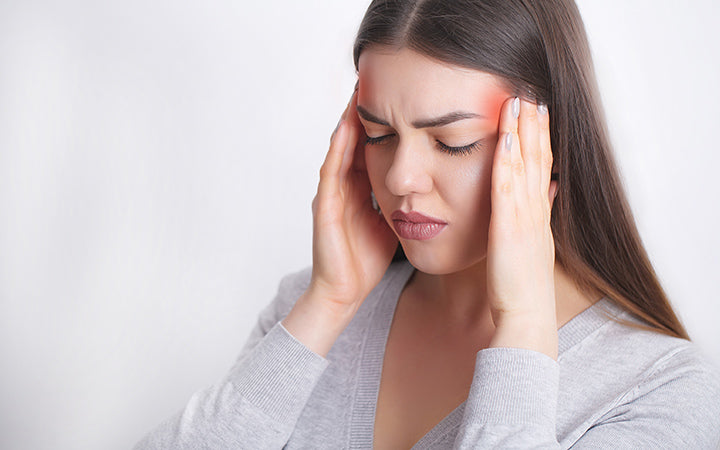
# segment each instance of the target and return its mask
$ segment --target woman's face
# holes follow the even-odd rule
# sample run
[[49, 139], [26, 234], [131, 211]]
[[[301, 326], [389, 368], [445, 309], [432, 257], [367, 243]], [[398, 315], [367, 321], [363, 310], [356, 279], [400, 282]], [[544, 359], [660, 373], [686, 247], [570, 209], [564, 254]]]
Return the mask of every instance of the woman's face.
[[[491, 207], [490, 202], [491, 167], [498, 136], [498, 127], [501, 105], [511, 95], [494, 75], [444, 64], [408, 49], [392, 50], [382, 47], [371, 47], [362, 52], [359, 62], [358, 114], [368, 137], [365, 147], [365, 159], [370, 182], [383, 215], [397, 235], [410, 262], [422, 272], [433, 274], [447, 274], [461, 271], [483, 261], [487, 252], [487, 241]], [[415, 217], [409, 212], [417, 212], [429, 218]]]

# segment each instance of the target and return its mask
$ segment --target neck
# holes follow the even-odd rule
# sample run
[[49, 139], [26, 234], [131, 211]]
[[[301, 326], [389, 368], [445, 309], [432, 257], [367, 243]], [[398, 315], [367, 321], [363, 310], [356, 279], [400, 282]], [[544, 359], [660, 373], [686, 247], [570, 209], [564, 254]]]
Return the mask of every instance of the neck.
[[[429, 313], [447, 323], [453, 323], [463, 327], [472, 327], [492, 323], [489, 305], [487, 299], [486, 270], [486, 259], [462, 271], [449, 274], [434, 275], [416, 271], [407, 287], [412, 289], [413, 295]], [[588, 307], [601, 298], [602, 294], [596, 291], [584, 292], [574, 282], [560, 265], [556, 263], [554, 271], [557, 323], [559, 328]]]
[[477, 264], [461, 271], [449, 274], [435, 275], [416, 271], [411, 281], [412, 288], [419, 300], [438, 317], [453, 323], [468, 324], [486, 321], [490, 316], [490, 312], [487, 301], [486, 284], [486, 268], [485, 259]]

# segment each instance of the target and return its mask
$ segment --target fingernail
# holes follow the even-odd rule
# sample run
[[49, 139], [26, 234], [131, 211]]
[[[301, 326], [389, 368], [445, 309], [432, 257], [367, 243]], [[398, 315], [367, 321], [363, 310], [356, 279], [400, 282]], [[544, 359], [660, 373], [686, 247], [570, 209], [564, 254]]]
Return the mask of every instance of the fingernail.
[[333, 139], [341, 125], [343, 121], [343, 118], [341, 117], [338, 122], [334, 130], [331, 135], [331, 140]]
[[518, 97], [517, 97], [513, 100], [512, 107], [512, 112], [513, 118], [517, 119], [519, 117], [520, 109], [520, 101]]
[[539, 105], [538, 103], [537, 109], [539, 114], [543, 115], [547, 114], [548, 110], [547, 105], [540, 103]]
[[512, 146], [513, 138], [513, 137], [512, 133], [507, 133], [505, 140], [505, 149], [508, 151], [510, 151]]

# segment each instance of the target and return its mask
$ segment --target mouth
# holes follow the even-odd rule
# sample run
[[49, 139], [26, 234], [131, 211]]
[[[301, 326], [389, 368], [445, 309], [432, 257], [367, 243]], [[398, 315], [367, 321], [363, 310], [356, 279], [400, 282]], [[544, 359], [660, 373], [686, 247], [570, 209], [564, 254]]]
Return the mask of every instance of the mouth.
[[413, 211], [406, 213], [397, 209], [391, 216], [395, 230], [400, 238], [411, 240], [427, 240], [433, 238], [445, 229], [447, 223], [441, 220]]

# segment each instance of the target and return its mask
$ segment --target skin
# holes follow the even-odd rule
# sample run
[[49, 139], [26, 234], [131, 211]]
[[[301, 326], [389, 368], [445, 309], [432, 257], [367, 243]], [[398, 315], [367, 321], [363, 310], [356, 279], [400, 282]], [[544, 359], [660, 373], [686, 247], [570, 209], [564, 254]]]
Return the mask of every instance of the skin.
[[[535, 104], [515, 99], [496, 76], [441, 63], [408, 49], [373, 47], [364, 50], [359, 63], [359, 85], [338, 125], [321, 171], [317, 194], [314, 200], [313, 272], [310, 285], [283, 321], [285, 328], [309, 348], [324, 357], [365, 298], [386, 272], [398, 241], [417, 270], [401, 294], [388, 340], [376, 418], [376, 446], [409, 446], [467, 397], [476, 351], [490, 347], [511, 347], [538, 351], [556, 360], [558, 355], [558, 328], [598, 299], [599, 294], [580, 291], [556, 262], [549, 217], [557, 183], [549, 181], [552, 164], [548, 114], [540, 112]], [[418, 211], [448, 223], [438, 236], [425, 241], [398, 239], [389, 216], [397, 209]], [[477, 115], [442, 126], [419, 127], [418, 121], [440, 117], [456, 110]], [[438, 141], [454, 147], [477, 143], [477, 147], [462, 154], [450, 154], [438, 146]], [[425, 371], [403, 372], [414, 360], [439, 362]], [[372, 209], [369, 190], [374, 192], [383, 215]], [[383, 141], [366, 143], [368, 138], [384, 137]]]
[[[415, 211], [448, 222], [448, 227], [435, 238], [424, 241], [400, 239], [407, 256], [416, 268], [425, 274], [440, 275], [460, 274], [471, 267], [476, 272], [478, 263], [485, 259], [490, 218], [490, 182], [494, 150], [498, 137], [498, 120], [503, 103], [511, 95], [500, 86], [496, 78], [481, 72], [465, 70], [441, 65], [407, 49], [396, 53], [368, 52], [361, 56], [358, 102], [361, 122], [368, 137], [384, 137], [382, 142], [365, 145], [366, 168], [377, 200], [386, 219], [396, 210]], [[454, 111], [479, 113], [481, 117], [461, 120], [442, 126], [417, 129], [410, 123], [421, 119], [438, 117]], [[437, 141], [455, 147], [478, 143], [477, 148], [465, 153], [452, 154], [439, 149]], [[370, 112], [390, 125], [376, 124], [363, 112]], [[478, 280], [477, 274], [463, 275]], [[447, 283], [449, 289], [456, 283]]]

